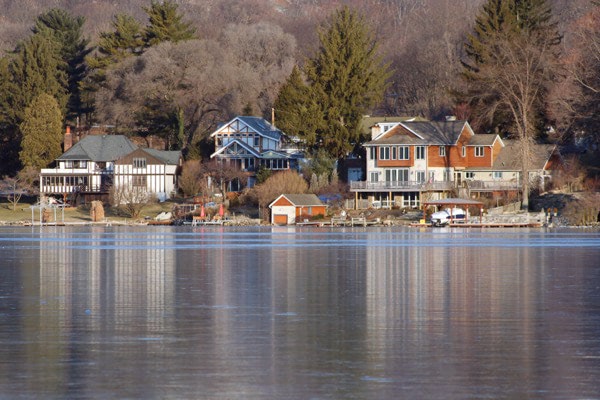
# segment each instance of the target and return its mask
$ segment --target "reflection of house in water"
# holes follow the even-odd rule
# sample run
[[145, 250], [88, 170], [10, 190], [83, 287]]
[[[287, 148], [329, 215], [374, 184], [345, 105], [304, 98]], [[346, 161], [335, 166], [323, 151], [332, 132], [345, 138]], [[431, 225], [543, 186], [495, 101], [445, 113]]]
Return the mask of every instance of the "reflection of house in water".
[[[537, 310], [532, 309], [533, 299], [542, 297], [545, 290], [544, 274], [540, 274], [532, 253], [539, 250], [526, 247], [470, 247], [451, 242], [465, 240], [464, 231], [454, 236], [447, 232], [448, 244], [421, 232], [407, 233], [405, 242], [398, 241], [398, 233], [390, 233], [389, 246], [378, 246], [376, 241], [380, 243], [388, 239], [380, 235], [372, 236], [373, 243], [367, 246], [366, 268], [367, 340], [370, 354], [378, 354], [376, 350], [384, 348], [391, 352], [403, 353], [410, 349], [412, 355], [426, 359], [449, 351], [458, 353], [457, 357], [467, 360], [474, 359], [499, 346], [503, 349], [493, 354], [510, 354], [518, 365], [526, 366], [534, 356], [535, 349], [523, 352], [523, 343], [532, 343], [539, 339], [540, 332], [536, 330], [537, 319], [525, 316], [535, 314]], [[466, 380], [465, 385], [482, 385], [480, 371], [470, 370], [468, 362], [461, 364], [462, 371], [456, 367], [443, 369], [437, 379]], [[371, 361], [375, 364], [391, 359], [381, 355]], [[507, 337], [523, 339], [519, 341], [507, 341]], [[437, 245], [424, 245], [429, 240]], [[495, 360], [499, 365], [507, 360]]]
[[[148, 234], [138, 235], [134, 232], [115, 233], [102, 227], [93, 227], [90, 234], [75, 234], [71, 231], [50, 231], [41, 233], [42, 241], [47, 237], [49, 241], [40, 247], [40, 298], [47, 302], [47, 307], [54, 307], [61, 320], [61, 325], [69, 325], [67, 319], [85, 313], [95, 317], [102, 316], [102, 321], [114, 324], [114, 329], [152, 330], [163, 326], [168, 315], [164, 310], [173, 306], [175, 276], [175, 251], [168, 244], [169, 236], [158, 233], [154, 235]], [[88, 318], [89, 323], [96, 324], [100, 322], [100, 318]], [[54, 313], [45, 312], [46, 318], [54, 318]]]

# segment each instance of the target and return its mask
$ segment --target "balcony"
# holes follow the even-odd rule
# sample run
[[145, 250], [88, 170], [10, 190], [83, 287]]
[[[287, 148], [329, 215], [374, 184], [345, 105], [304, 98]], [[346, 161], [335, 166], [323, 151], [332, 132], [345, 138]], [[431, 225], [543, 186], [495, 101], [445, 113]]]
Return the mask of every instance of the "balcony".
[[449, 181], [435, 182], [400, 181], [385, 181], [379, 182], [357, 181], [352, 181], [350, 184], [350, 190], [357, 192], [407, 192], [430, 191], [444, 191], [452, 189], [454, 186], [454, 182]]

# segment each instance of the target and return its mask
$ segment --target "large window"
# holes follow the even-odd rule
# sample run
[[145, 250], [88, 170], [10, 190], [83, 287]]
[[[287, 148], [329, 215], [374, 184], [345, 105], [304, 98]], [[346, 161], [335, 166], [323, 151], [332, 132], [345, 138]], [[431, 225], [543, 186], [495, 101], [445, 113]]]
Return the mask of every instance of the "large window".
[[146, 158], [134, 158], [133, 161], [133, 167], [136, 168], [145, 168], [146, 166]]
[[482, 146], [476, 146], [475, 149], [475, 157], [484, 157], [484, 147]]
[[408, 173], [408, 169], [386, 169], [385, 173], [385, 177], [387, 182], [407, 182], [409, 174]]
[[421, 160], [425, 159], [425, 151], [426, 147], [424, 146], [416, 146], [415, 149], [415, 157], [417, 160]]

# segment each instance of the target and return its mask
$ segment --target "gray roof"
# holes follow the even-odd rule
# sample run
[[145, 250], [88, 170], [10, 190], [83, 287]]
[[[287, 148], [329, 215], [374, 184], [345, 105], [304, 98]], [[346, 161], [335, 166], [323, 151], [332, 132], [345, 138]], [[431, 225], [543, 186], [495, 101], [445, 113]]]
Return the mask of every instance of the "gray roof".
[[[385, 144], [414, 145], [455, 145], [467, 121], [406, 121], [401, 123], [387, 132], [382, 139], [365, 143], [365, 145]], [[402, 127], [418, 135], [418, 137], [406, 135], [401, 129]]]
[[142, 149], [154, 157], [155, 157], [161, 160], [166, 164], [171, 165], [175, 165], [179, 164], [179, 161], [181, 157], [181, 151], [164, 151], [155, 149], [147, 148]]
[[79, 141], [56, 160], [82, 160], [98, 162], [104, 162], [113, 161], [128, 154], [137, 149], [137, 146], [131, 142], [128, 138], [122, 135], [89, 135]]
[[241, 121], [247, 125], [260, 134], [274, 139], [279, 140], [283, 133], [281, 131], [264, 119], [260, 117], [246, 116], [239, 116], [235, 118]]
[[363, 116], [360, 122], [359, 127], [361, 134], [365, 135], [370, 136], [371, 132], [371, 128], [375, 125], [379, 123], [397, 123], [406, 121], [417, 120], [424, 120], [420, 117], [400, 116]]
[[285, 197], [296, 206], [320, 206], [324, 205], [318, 197], [314, 194], [284, 194]]
[[494, 142], [498, 136], [497, 134], [477, 134], [472, 137], [467, 145], [468, 146], [491, 146], [495, 143]]

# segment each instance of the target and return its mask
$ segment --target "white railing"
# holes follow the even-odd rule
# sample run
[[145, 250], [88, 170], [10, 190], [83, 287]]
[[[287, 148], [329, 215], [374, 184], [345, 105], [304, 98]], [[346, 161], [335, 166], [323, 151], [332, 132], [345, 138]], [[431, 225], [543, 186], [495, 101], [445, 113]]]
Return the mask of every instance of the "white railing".
[[405, 181], [385, 181], [379, 182], [357, 181], [352, 181], [350, 184], [350, 190], [353, 191], [425, 191], [448, 190], [454, 187], [454, 183], [449, 181], [445, 182], [427, 182]]

